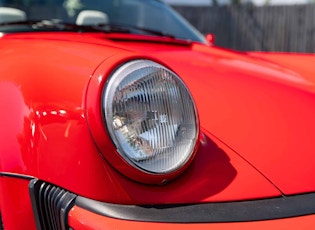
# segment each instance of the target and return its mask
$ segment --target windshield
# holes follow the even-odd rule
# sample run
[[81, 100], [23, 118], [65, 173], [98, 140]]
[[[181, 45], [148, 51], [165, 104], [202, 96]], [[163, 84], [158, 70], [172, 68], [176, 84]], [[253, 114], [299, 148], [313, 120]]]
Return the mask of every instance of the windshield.
[[[104, 25], [111, 26], [115, 26], [115, 32], [123, 32], [143, 34], [148, 34], [158, 36], [166, 36], [193, 41], [204, 42], [204, 37], [168, 6], [164, 3], [158, 0], [0, 0], [0, 32], [9, 32], [36, 31], [47, 30], [47, 23], [40, 26], [31, 24], [39, 21], [51, 22], [49, 28], [50, 31], [54, 30], [79, 29], [85, 28], [102, 25], [103, 27], [97, 27], [99, 30], [107, 28], [107, 32], [111, 31]], [[74, 25], [77, 27], [60, 27], [61, 24]]]

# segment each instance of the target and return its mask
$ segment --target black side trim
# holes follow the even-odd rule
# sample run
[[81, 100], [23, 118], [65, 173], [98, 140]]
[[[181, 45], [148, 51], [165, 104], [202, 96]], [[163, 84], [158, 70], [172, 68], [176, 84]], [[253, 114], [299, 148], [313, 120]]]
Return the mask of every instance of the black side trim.
[[2, 217], [0, 213], [0, 230], [1, 230], [5, 229], [3, 228]]
[[0, 176], [3, 177], [9, 177], [21, 179], [27, 180], [31, 180], [35, 178], [34, 177], [20, 174], [14, 173], [4, 172], [0, 172]]
[[69, 192], [63, 189], [48, 183], [34, 179], [29, 183], [29, 188], [35, 220], [36, 220], [36, 226], [38, 230], [61, 230], [68, 229], [68, 225], [67, 220], [69, 210], [73, 207], [76, 195]]
[[248, 201], [227, 202], [209, 203], [186, 205], [138, 206], [132, 205], [121, 205], [98, 202], [96, 201], [81, 197], [76, 198], [75, 205], [100, 215], [118, 219], [139, 221], [154, 222], [181, 223], [207, 223], [230, 222], [253, 221], [269, 220], [276, 219], [294, 217], [306, 215], [315, 214], [315, 193], [305, 194], [300, 195]]

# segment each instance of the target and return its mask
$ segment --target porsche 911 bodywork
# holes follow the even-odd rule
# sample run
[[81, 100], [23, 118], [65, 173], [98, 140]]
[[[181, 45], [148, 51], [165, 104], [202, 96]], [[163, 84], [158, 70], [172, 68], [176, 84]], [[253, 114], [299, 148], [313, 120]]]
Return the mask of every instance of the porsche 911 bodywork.
[[[315, 71], [313, 67], [315, 56], [310, 54], [244, 53], [223, 49], [207, 43], [197, 34], [196, 39], [157, 34], [152, 32], [140, 33], [119, 28], [110, 31], [108, 25], [103, 25], [102, 30], [89, 25], [67, 24], [53, 21], [43, 22], [4, 22], [0, 40], [0, 210], [4, 229], [65, 229], [210, 229], [311, 229], [315, 222], [315, 141]], [[172, 157], [183, 154], [187, 151], [187, 158], [177, 165]], [[135, 78], [122, 87], [124, 75]], [[164, 165], [170, 165], [174, 168], [164, 170]], [[135, 82], [141, 82], [137, 86], [129, 88]], [[165, 5], [158, 1], [151, 0], [155, 4]], [[184, 146], [175, 151], [175, 145]], [[153, 171], [161, 165], [162, 171]], [[33, 28], [25, 31], [25, 26]], [[179, 109], [186, 111], [180, 114]]]

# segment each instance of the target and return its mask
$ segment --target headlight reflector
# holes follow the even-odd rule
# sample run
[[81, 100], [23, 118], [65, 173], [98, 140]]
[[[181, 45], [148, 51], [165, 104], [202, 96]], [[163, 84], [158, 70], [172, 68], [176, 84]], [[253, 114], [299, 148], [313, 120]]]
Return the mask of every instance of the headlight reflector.
[[183, 167], [186, 163], [193, 155], [199, 132], [198, 119], [195, 105], [191, 96], [188, 90], [180, 78], [173, 72], [160, 64], [147, 60], [136, 60], [125, 63], [113, 72], [108, 81], [103, 93], [103, 108], [106, 126], [120, 156], [131, 165], [136, 168], [147, 173], [156, 174], [165, 174], [173, 172]]

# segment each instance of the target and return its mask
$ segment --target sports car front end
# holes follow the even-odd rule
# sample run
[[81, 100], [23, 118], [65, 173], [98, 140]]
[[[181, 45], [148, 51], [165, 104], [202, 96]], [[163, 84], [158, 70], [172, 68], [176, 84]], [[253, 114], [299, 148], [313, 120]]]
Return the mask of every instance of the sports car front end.
[[[314, 55], [250, 53], [244, 53], [222, 49], [206, 42], [204, 38], [161, 1], [114, 1], [105, 1], [52, 3], [44, 1], [33, 3], [14, 1], [0, 5], [0, 49], [3, 55], [0, 64], [0, 169], [0, 212], [4, 229], [193, 229], [267, 229], [311, 229], [315, 222], [314, 146], [315, 126], [315, 73], [311, 65], [315, 59]], [[292, 60], [304, 60], [301, 65]]]

